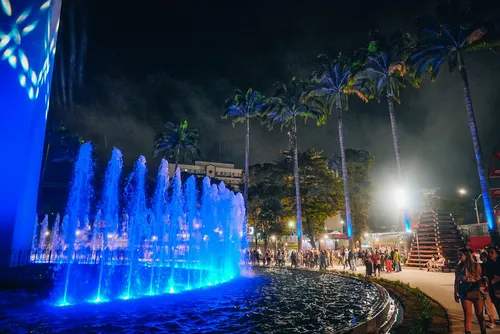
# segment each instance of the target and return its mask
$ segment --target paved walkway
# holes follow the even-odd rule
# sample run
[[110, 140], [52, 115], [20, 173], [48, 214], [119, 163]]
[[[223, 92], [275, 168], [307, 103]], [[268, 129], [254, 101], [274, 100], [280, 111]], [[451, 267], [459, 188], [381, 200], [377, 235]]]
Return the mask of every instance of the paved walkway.
[[[385, 279], [394, 280], [399, 280], [407, 283], [413, 287], [417, 287], [441, 304], [447, 310], [451, 323], [451, 333], [463, 333], [463, 313], [460, 305], [454, 301], [453, 296], [454, 273], [429, 272], [425, 269], [421, 270], [410, 268], [403, 268], [402, 272], [394, 273], [388, 273], [382, 272], [381, 277]], [[497, 328], [487, 330], [488, 333], [500, 333], [500, 324], [497, 320]], [[479, 327], [476, 320], [473, 325], [473, 329], [472, 333], [480, 333]], [[365, 273], [365, 267], [358, 267], [357, 273]], [[335, 270], [343, 271], [343, 266], [334, 266]]]

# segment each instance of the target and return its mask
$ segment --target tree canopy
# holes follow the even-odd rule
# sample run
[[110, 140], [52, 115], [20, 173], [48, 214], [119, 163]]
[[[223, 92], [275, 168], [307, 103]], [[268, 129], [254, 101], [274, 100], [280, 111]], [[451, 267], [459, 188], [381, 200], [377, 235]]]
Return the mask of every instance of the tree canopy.
[[[249, 207], [248, 212], [249, 224], [257, 228], [265, 239], [271, 234], [281, 235], [290, 233], [286, 222], [294, 219], [295, 207], [295, 195], [294, 180], [292, 172], [292, 152], [284, 150], [280, 159], [274, 164], [255, 165], [251, 167], [250, 180]], [[299, 154], [299, 175], [301, 187], [301, 201], [304, 219], [303, 230], [305, 236], [309, 238], [311, 244], [315, 247], [315, 240], [323, 233], [327, 217], [334, 216], [344, 208], [342, 182], [328, 166], [328, 158], [321, 153], [312, 149]]]
[[153, 149], [153, 153], [156, 157], [160, 153], [165, 158], [176, 163], [176, 164], [187, 156], [194, 158], [199, 155], [198, 152], [198, 142], [199, 134], [197, 129], [188, 129], [188, 123], [186, 120], [177, 125], [171, 122], [167, 122], [165, 125], [166, 130], [160, 133], [155, 136], [155, 143]]
[[[374, 163], [375, 159], [368, 151], [363, 150], [345, 149], [350, 189], [351, 211], [353, 228], [354, 232], [353, 236], [355, 241], [359, 242], [363, 234], [369, 230], [368, 221], [371, 210], [373, 186], [370, 179], [370, 170]], [[340, 163], [340, 157], [335, 156], [331, 163], [331, 167], [335, 170], [341, 173]]]

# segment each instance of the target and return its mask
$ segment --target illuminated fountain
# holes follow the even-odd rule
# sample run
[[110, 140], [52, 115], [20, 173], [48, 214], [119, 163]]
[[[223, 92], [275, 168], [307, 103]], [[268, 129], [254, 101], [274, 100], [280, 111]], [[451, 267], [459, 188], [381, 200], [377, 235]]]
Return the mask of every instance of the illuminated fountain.
[[[90, 142], [81, 147], [75, 167], [65, 216], [61, 225], [59, 217], [52, 225], [45, 219], [33, 245], [40, 248], [41, 243], [45, 249], [33, 249], [32, 261], [57, 263], [56, 284], [53, 295], [60, 306], [88, 302], [98, 303], [118, 299], [129, 299], [166, 293], [174, 293], [214, 285], [228, 281], [239, 273], [241, 230], [244, 217], [244, 203], [241, 194], [235, 194], [227, 189], [223, 183], [218, 186], [211, 184], [208, 177], [204, 179], [200, 197], [195, 176], [191, 176], [183, 186], [178, 168], [173, 179], [169, 180], [167, 161], [162, 160], [153, 197], [149, 200], [147, 196], [147, 177], [146, 159], [142, 156], [137, 160], [122, 192], [120, 187], [122, 168], [122, 154], [116, 147], [108, 164], [100, 198], [94, 199], [92, 149]], [[36, 255], [52, 253], [52, 257]], [[92, 208], [94, 202], [99, 204]], [[52, 226], [51, 232], [47, 226]]]

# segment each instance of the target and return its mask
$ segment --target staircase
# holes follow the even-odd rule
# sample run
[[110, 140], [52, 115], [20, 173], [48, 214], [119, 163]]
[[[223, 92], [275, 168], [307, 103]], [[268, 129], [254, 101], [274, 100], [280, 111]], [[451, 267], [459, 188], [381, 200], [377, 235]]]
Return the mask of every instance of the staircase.
[[417, 229], [414, 234], [406, 266], [411, 267], [419, 267], [419, 261], [423, 268], [431, 258], [434, 253], [439, 253], [449, 261], [449, 267], [454, 268], [457, 262], [457, 250], [462, 247], [465, 247], [465, 242], [462, 238], [458, 228], [455, 223], [451, 213], [436, 213], [431, 210], [422, 212], [417, 225]]

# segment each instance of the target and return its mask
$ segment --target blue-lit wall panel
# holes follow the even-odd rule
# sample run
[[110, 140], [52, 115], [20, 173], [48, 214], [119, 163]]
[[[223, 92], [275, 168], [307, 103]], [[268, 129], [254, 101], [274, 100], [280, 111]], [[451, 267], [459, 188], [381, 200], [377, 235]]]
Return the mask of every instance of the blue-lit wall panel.
[[61, 4], [61, 0], [0, 0], [0, 214], [0, 267], [27, 263], [36, 211], [36, 203], [47, 113], [50, 94], [50, 86]]

